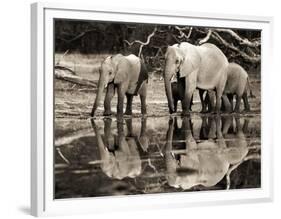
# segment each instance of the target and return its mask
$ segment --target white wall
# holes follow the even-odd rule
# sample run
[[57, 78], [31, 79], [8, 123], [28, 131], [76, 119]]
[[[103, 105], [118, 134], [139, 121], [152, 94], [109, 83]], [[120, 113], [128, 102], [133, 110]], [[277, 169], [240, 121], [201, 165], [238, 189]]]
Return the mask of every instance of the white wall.
[[[1, 166], [0, 195], [1, 202], [0, 207], [1, 218], [21, 218], [28, 217], [29, 206], [30, 180], [29, 162], [30, 158], [30, 117], [29, 113], [30, 107], [30, 5], [33, 1], [27, 0], [7, 0], [1, 1], [0, 14], [1, 18], [0, 33], [0, 79], [1, 83], [0, 88], [0, 121], [1, 137], [0, 146], [1, 150], [0, 157]], [[276, 65], [281, 63], [279, 52], [281, 37], [281, 17], [279, 1], [263, 0], [250, 1], [240, 0], [231, 1], [221, 0], [202, 0], [198, 1], [176, 0], [169, 1], [159, 0], [154, 1], [150, 0], [141, 0], [137, 1], [129, 0], [103, 0], [98, 2], [91, 0], [87, 1], [79, 0], [81, 4], [85, 2], [88, 4], [102, 4], [140, 8], [145, 8], [194, 11], [238, 14], [274, 16], [275, 20], [274, 39], [274, 45], [275, 63], [274, 72], [266, 72], [266, 74], [274, 74], [276, 79], [274, 85], [276, 89], [276, 98], [275, 111], [280, 112], [280, 80], [280, 66]], [[280, 122], [280, 116], [276, 116], [276, 123], [273, 124], [275, 132], [275, 173], [275, 199], [274, 203], [208, 207], [154, 211], [105, 214], [98, 216], [101, 218], [107, 218], [111, 217], [118, 218], [145, 218], [158, 217], [169, 218], [173, 217], [198, 218], [205, 218], [214, 217], [227, 219], [234, 218], [277, 218], [281, 211], [280, 188], [280, 172], [278, 168], [281, 166], [280, 157], [278, 160], [278, 155], [281, 155], [277, 137], [281, 135]], [[84, 218], [93, 218], [91, 215]]]

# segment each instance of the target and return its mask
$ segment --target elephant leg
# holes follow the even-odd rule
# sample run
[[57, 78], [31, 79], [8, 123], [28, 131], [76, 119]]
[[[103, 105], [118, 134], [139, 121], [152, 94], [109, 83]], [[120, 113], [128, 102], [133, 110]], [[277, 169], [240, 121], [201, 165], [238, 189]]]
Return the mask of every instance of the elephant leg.
[[182, 115], [184, 116], [189, 114], [189, 110], [190, 106], [191, 94], [190, 96], [186, 97], [181, 101], [182, 109]]
[[140, 136], [145, 136], [146, 135], [147, 123], [147, 118], [143, 118], [141, 121], [141, 131]]
[[178, 99], [175, 99], [174, 97], [174, 112], [177, 112], [177, 107]]
[[115, 91], [114, 84], [112, 83], [108, 85], [106, 94], [104, 102], [104, 114], [102, 115], [107, 116], [108, 116], [112, 114], [111, 109], [111, 101], [115, 93]]
[[223, 123], [222, 134], [226, 134], [229, 133], [229, 130], [232, 124], [232, 120], [233, 118], [232, 116], [228, 116], [224, 118]]
[[146, 118], [142, 118], [141, 123], [141, 130], [140, 135], [138, 141], [141, 146], [143, 150], [143, 151], [147, 152], [149, 147], [149, 138], [148, 138], [146, 130], [147, 126], [147, 118], [145, 117]]
[[128, 132], [127, 136], [129, 137], [133, 137], [134, 135], [133, 131], [132, 118], [127, 119], [125, 120]]
[[104, 120], [104, 131], [105, 141], [107, 146], [109, 150], [110, 151], [114, 151], [115, 147], [114, 149], [114, 138], [112, 134], [111, 133], [111, 127], [112, 119], [107, 119], [109, 118], [105, 119]]
[[226, 111], [225, 104], [224, 103], [223, 96], [222, 98], [221, 111], [224, 112]]
[[118, 87], [118, 95], [117, 110], [117, 117], [121, 118], [122, 116], [123, 118], [123, 108], [124, 102], [125, 90], [124, 85], [120, 84]]
[[193, 99], [193, 94], [191, 97], [190, 103], [189, 110], [192, 111]]
[[218, 84], [215, 88], [216, 94], [216, 102], [215, 113], [220, 113], [222, 99], [222, 95], [223, 95], [226, 83], [227, 77], [227, 73], [226, 73], [222, 75]]
[[191, 74], [185, 78], [185, 90], [184, 97], [182, 103], [182, 115], [188, 115], [190, 111], [190, 108], [193, 94], [196, 88], [197, 74]]
[[247, 92], [244, 92], [242, 96], [244, 104], [244, 111], [249, 112], [250, 110], [250, 106], [248, 100]]
[[215, 118], [216, 122], [216, 133], [217, 143], [219, 147], [219, 148], [223, 149], [226, 148], [226, 143], [223, 137], [222, 128], [222, 123], [221, 118], [222, 117], [218, 116]]
[[223, 90], [220, 88], [216, 88], [216, 102], [215, 113], [218, 113], [216, 114], [220, 113], [220, 111], [222, 103]]
[[240, 109], [241, 98], [243, 97], [236, 95], [236, 103], [234, 111], [237, 113], [239, 113]]
[[199, 95], [202, 107], [201, 112], [202, 113], [206, 113], [207, 111], [207, 104], [206, 104], [208, 100], [208, 95], [206, 94], [205, 100], [204, 97], [204, 92], [206, 92], [202, 89], [199, 89]]
[[146, 115], [147, 114], [146, 103], [146, 97], [142, 95], [140, 96], [141, 104], [141, 114]]
[[183, 117], [185, 115], [189, 115], [191, 103], [192, 97], [194, 90], [189, 90], [185, 92], [185, 95], [183, 100], [182, 101], [182, 113]]
[[111, 131], [111, 127], [112, 119], [108, 118], [110, 119], [104, 119], [104, 134], [107, 139], [110, 135]]
[[221, 118], [222, 117], [218, 116], [215, 118], [216, 128], [216, 136], [218, 139], [222, 139], [223, 138], [222, 131], [222, 123]]
[[122, 138], [126, 137], [125, 136], [124, 129], [124, 120], [125, 119], [121, 118], [117, 120], [117, 145], [115, 145], [119, 148], [118, 149], [122, 148]]
[[190, 111], [189, 112], [190, 108], [192, 97], [193, 92], [187, 92], [183, 101], [182, 102], [182, 115], [188, 115]]
[[147, 81], [143, 82], [143, 84], [139, 92], [141, 104], [141, 113], [142, 115], [146, 115], [147, 113], [146, 103], [147, 89]]
[[214, 102], [211, 97], [210, 91], [207, 91], [205, 97], [206, 111], [208, 113], [212, 112], [214, 108], [213, 103], [214, 105], [215, 100]]
[[231, 103], [230, 103], [228, 98], [227, 95], [223, 94], [225, 95], [222, 95], [222, 102], [223, 110], [227, 112], [231, 112], [232, 110]]
[[132, 115], [132, 109], [133, 95], [131, 94], [126, 94], [127, 102], [127, 104], [125, 112], [126, 115]]
[[231, 109], [231, 113], [233, 110], [233, 94], [227, 94], [227, 97], [229, 101]]
[[166, 135], [166, 139], [165, 152], [166, 156], [170, 157], [171, 156], [171, 152], [173, 148], [172, 147], [172, 143], [174, 131], [174, 118], [172, 117], [169, 118], [168, 126], [168, 130]]
[[216, 121], [215, 119], [217, 118], [213, 117], [210, 117], [209, 120], [210, 125], [209, 123], [208, 138], [211, 139], [215, 139], [216, 137], [216, 130], [217, 132], [216, 125]]
[[236, 125], [236, 133], [238, 133], [242, 131], [242, 125], [241, 127], [240, 117], [236, 117], [235, 119]]
[[202, 117], [202, 122], [200, 132], [200, 139], [207, 139], [208, 137], [208, 130], [207, 117], [203, 116], [205, 117]]
[[[205, 100], [206, 102], [208, 107], [207, 112], [209, 113], [214, 111], [215, 107], [215, 92], [213, 91], [208, 90], [206, 94]], [[207, 101], [206, 99], [207, 97]]]
[[242, 130], [244, 134], [245, 133], [248, 133], [249, 125], [249, 119], [245, 118]]

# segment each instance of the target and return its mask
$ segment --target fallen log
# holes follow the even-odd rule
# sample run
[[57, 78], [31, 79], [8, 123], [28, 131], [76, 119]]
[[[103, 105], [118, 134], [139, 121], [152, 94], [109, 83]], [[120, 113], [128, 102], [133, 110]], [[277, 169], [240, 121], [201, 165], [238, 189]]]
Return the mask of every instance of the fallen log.
[[64, 70], [69, 72], [70, 74], [75, 75], [77, 74], [71, 69], [64, 66], [56, 65], [54, 68], [57, 70]]
[[69, 72], [65, 70], [60, 68], [56, 69], [55, 67], [55, 77], [58, 79], [67, 81], [72, 83], [81, 85], [90, 87], [97, 88], [97, 82], [83, 78], [79, 76], [68, 73], [66, 72]]

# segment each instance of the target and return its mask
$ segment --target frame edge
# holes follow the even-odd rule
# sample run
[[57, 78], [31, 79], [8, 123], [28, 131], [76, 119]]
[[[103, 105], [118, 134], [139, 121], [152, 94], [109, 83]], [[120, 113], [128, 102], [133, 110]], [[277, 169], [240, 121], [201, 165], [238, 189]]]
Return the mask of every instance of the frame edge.
[[[31, 75], [30, 80], [31, 86], [30, 90], [31, 106], [31, 168], [31, 207], [31, 215], [39, 217], [38, 216], [42, 215], [44, 208], [43, 186], [44, 182], [43, 176], [44, 172], [43, 158], [44, 156], [43, 149], [41, 146], [43, 142], [41, 141], [40, 136], [44, 133], [40, 133], [41, 127], [40, 127], [43, 123], [38, 116], [40, 108], [41, 101], [41, 95], [38, 90], [41, 81], [41, 77], [43, 78], [42, 66], [43, 49], [43, 29], [42, 25], [43, 21], [43, 12], [44, 8], [41, 3], [32, 3], [30, 7], [31, 7], [31, 45]], [[42, 75], [40, 78], [40, 74]]]
[[[31, 4], [31, 94], [30, 92], [31, 98], [31, 215], [36, 216], [45, 215], [46, 212], [44, 200], [45, 200], [44, 193], [44, 156], [43, 142], [41, 138], [41, 134], [43, 121], [37, 121], [44, 118], [41, 116], [43, 105], [39, 104], [44, 103], [41, 96], [44, 95], [43, 85], [44, 81], [43, 79], [44, 75], [42, 60], [43, 58], [43, 49], [44, 45], [43, 36], [44, 30], [41, 24], [44, 22], [44, 9], [57, 5], [58, 8], [72, 8], [76, 5], [63, 4], [35, 3]], [[274, 199], [274, 194], [273, 173], [271, 179], [271, 187], [269, 197], [260, 199], [260, 202], [272, 202]], [[270, 16], [264, 17], [256, 17], [270, 25], [269, 33], [273, 33], [274, 18]], [[217, 18], [224, 17], [230, 17], [233, 15], [207, 13], [203, 12], [198, 12], [198, 17], [205, 13], [205, 16], [213, 16]], [[148, 9], [143, 10], [149, 14], [166, 14], [173, 13], [172, 11], [160, 11]], [[110, 12], [114, 12], [126, 13], [129, 9], [112, 8], [104, 11]], [[102, 11], [104, 7], [97, 7], [97, 9], [90, 8], [89, 10], [96, 11]], [[269, 155], [273, 158], [273, 154], [274, 144]], [[133, 8], [132, 13], [139, 13], [141, 12]], [[194, 16], [195, 12], [191, 12], [189, 16]], [[255, 16], [248, 16], [254, 19], [255, 19]], [[242, 15], [242, 18], [248, 17]], [[273, 165], [271, 161], [271, 166], [273, 169]], [[180, 13], [175, 13], [173, 14], [181, 14], [181, 10]], [[210, 203], [206, 205], [211, 205]]]

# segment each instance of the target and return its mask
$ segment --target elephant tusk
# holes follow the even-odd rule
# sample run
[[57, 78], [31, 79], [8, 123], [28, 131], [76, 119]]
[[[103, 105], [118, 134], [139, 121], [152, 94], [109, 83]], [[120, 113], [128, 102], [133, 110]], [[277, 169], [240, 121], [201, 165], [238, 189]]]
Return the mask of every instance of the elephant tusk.
[[106, 89], [108, 85], [109, 84], [105, 84], [104, 88]]
[[171, 79], [169, 80], [172, 82], [176, 81], [175, 76], [176, 75], [172, 75]]

